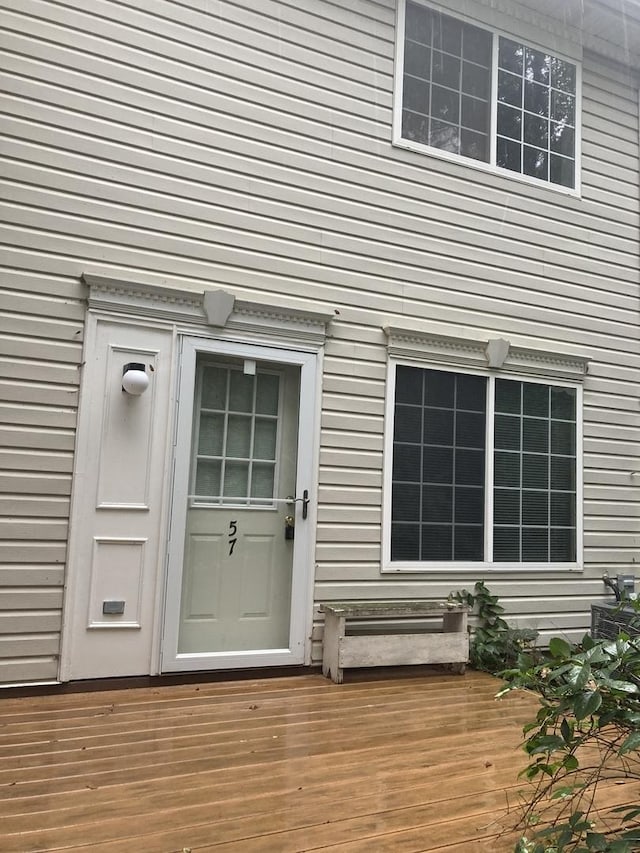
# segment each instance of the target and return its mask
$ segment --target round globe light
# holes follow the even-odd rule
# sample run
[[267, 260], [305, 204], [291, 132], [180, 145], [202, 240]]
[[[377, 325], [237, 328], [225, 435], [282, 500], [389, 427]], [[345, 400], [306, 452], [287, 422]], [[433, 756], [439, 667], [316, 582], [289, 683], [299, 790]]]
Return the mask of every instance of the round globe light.
[[127, 365], [123, 374], [122, 381], [122, 389], [129, 394], [137, 397], [145, 392], [149, 385], [149, 377], [144, 369], [144, 365], [139, 365]]

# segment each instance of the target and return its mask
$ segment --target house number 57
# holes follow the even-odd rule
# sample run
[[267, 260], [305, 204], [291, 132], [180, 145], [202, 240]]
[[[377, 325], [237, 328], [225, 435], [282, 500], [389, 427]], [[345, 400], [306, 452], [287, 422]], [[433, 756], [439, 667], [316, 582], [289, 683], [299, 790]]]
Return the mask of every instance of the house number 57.
[[229, 544], [229, 556], [233, 555], [234, 548], [236, 544], [237, 540], [237, 521], [233, 520], [229, 522], [229, 532], [228, 536]]

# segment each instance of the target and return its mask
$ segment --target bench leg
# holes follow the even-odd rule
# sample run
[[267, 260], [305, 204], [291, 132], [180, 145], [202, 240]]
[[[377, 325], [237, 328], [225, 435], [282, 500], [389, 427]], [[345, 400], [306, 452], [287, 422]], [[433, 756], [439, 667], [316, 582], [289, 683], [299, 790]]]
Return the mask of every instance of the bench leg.
[[[460, 612], [453, 611], [447, 612], [443, 615], [443, 633], [463, 633], [467, 634], [468, 629], [467, 626], [468, 620], [466, 611]], [[450, 664], [451, 671], [456, 674], [463, 675], [466, 669], [466, 661], [455, 661]]]
[[459, 632], [463, 632], [467, 630], [467, 612], [452, 611], [443, 613], [443, 633]]
[[327, 677], [331, 677], [335, 683], [342, 683], [343, 679], [343, 671], [339, 664], [339, 656], [341, 640], [345, 635], [345, 617], [339, 617], [332, 613], [325, 613], [323, 644], [323, 674]]

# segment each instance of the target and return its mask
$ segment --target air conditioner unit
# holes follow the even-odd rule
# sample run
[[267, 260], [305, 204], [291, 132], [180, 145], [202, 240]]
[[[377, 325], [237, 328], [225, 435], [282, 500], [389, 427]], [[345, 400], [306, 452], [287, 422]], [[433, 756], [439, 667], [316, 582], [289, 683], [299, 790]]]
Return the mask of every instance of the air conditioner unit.
[[640, 614], [630, 606], [617, 602], [609, 604], [591, 605], [591, 636], [595, 639], [616, 639], [621, 630], [632, 636], [640, 635]]

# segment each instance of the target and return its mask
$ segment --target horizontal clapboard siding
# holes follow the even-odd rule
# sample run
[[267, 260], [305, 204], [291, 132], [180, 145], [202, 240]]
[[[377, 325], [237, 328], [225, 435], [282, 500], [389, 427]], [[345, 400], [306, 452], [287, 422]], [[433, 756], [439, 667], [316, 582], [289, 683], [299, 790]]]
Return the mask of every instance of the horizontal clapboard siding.
[[0, 683], [11, 684], [57, 680], [62, 601], [74, 443], [74, 436], [84, 312], [79, 283], [5, 266], [0, 275], [0, 512]]
[[[7, 680], [55, 677], [55, 654], [50, 643], [59, 629], [60, 602], [52, 603], [63, 576], [47, 586], [39, 573], [64, 564], [84, 306], [79, 276], [92, 269], [132, 280], [197, 290], [217, 285], [249, 299], [273, 292], [291, 304], [338, 311], [325, 351], [319, 481], [316, 602], [338, 598], [441, 596], [477, 580], [474, 571], [398, 578], [380, 577], [380, 548], [386, 348], [382, 325], [422, 319], [448, 333], [511, 337], [533, 347], [557, 349], [592, 358], [585, 389], [585, 572], [583, 576], [506, 579], [503, 572], [490, 582], [517, 623], [577, 635], [587, 626], [589, 605], [603, 596], [602, 572], [629, 569], [638, 551], [638, 426], [637, 373], [640, 363], [638, 304], [638, 90], [632, 74], [587, 52], [584, 58], [582, 190], [580, 199], [391, 146], [395, 3], [391, 0], [354, 0], [348, 4], [318, 0], [241, 0], [208, 4], [195, 0], [65, 0], [1, 0], [5, 56], [3, 143], [8, 178], [3, 189], [2, 300], [0, 371], [0, 528], [6, 537], [0, 553], [13, 570], [4, 578], [7, 611], [0, 616], [0, 637], [6, 639]], [[527, 10], [528, 24], [503, 15], [503, 27], [526, 39], [532, 21], [538, 37], [557, 28]], [[316, 619], [314, 655], [318, 655], [322, 619]], [[30, 598], [42, 608], [19, 609]], [[484, 3], [473, 14], [490, 14]]]

